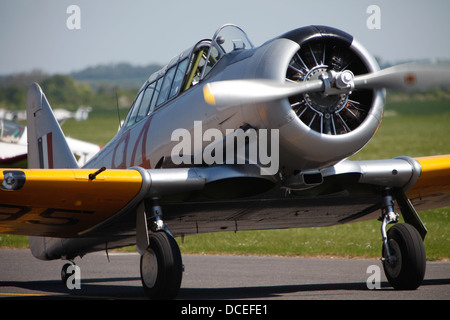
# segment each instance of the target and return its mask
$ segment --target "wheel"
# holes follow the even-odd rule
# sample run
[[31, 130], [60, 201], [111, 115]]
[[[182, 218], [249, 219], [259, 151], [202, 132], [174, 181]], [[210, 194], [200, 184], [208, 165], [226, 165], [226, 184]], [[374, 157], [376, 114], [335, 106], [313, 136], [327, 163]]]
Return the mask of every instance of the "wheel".
[[73, 265], [71, 263], [67, 263], [62, 267], [61, 274], [61, 279], [64, 285], [66, 285], [68, 278], [72, 275], [68, 273], [68, 268]]
[[419, 233], [413, 226], [405, 223], [401, 223], [395, 225], [389, 229], [387, 233], [389, 250], [393, 261], [389, 264], [383, 245], [383, 256], [385, 259], [383, 265], [386, 276], [389, 282], [395, 289], [402, 290], [413, 290], [418, 288], [421, 284], [424, 278], [426, 266], [426, 257], [424, 245]]
[[176, 296], [181, 285], [182, 275], [182, 260], [180, 251], [178, 245], [173, 237], [169, 236], [166, 232], [160, 231], [150, 235], [149, 240], [150, 244], [146, 251], [141, 257], [140, 267], [142, 284], [145, 292], [150, 299], [172, 299]]

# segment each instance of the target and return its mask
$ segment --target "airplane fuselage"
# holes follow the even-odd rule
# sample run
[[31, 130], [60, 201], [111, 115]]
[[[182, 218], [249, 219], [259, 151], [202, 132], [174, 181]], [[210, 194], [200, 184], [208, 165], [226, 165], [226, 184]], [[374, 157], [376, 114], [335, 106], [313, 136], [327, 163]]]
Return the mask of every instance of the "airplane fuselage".
[[[384, 105], [384, 90], [365, 91], [362, 101], [352, 102], [351, 94], [331, 96], [304, 95], [296, 99], [281, 99], [260, 103], [221, 105], [213, 106], [205, 102], [204, 89], [205, 84], [218, 81], [241, 79], [268, 79], [282, 82], [289, 81], [299, 81], [322, 77], [329, 68], [342, 69], [347, 67], [357, 73], [377, 70], [378, 66], [372, 57], [349, 35], [335, 29], [323, 27], [309, 27], [298, 29], [267, 42], [258, 48], [248, 47], [250, 43], [242, 31], [242, 41], [233, 39], [234, 49], [221, 52], [220, 32], [211, 40], [203, 40], [171, 61], [166, 67], [151, 76], [142, 87], [123, 126], [115, 138], [106, 146], [85, 167], [129, 168], [135, 166], [146, 168], [164, 168], [176, 166], [172, 160], [174, 150], [181, 142], [181, 137], [173, 138], [174, 130], [183, 129], [189, 132], [191, 147], [182, 149], [183, 157], [197, 158], [208, 146], [216, 151], [226, 146], [232, 133], [241, 127], [242, 131], [267, 129], [271, 132], [277, 129], [277, 149], [279, 156], [278, 171], [288, 175], [294, 171], [317, 169], [332, 165], [359, 151], [372, 137], [379, 125]], [[212, 138], [206, 138], [201, 134], [201, 142], [195, 132], [197, 123], [201, 123], [202, 133], [210, 129], [219, 130], [224, 141], [216, 141]], [[173, 81], [171, 93], [167, 99], [156, 99], [156, 94], [163, 95], [164, 81], [160, 79]], [[182, 82], [176, 80], [175, 69], [184, 75]], [[346, 66], [336, 66], [334, 60], [345, 60]], [[265, 149], [274, 151], [269, 138]], [[148, 90], [152, 90], [153, 100], [145, 95]], [[328, 106], [328, 110], [315, 106], [320, 103]], [[343, 48], [350, 52], [345, 55], [338, 55]], [[310, 51], [313, 56], [308, 63], [306, 56]], [[297, 66], [299, 58], [304, 67]], [[301, 105], [305, 110], [295, 109]], [[201, 54], [204, 59], [198, 63]], [[187, 165], [199, 164], [193, 161]], [[259, 158], [256, 163], [262, 165]]]

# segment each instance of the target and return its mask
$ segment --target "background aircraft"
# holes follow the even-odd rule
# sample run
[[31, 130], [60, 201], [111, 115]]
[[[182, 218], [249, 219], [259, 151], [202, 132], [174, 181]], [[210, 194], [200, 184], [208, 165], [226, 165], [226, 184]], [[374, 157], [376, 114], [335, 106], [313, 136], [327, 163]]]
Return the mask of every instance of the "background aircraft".
[[[240, 28], [225, 24], [211, 38], [202, 40], [180, 54], [143, 84], [121, 129], [111, 141], [80, 170], [44, 94], [37, 84], [31, 86], [27, 99], [29, 167], [39, 169], [2, 170], [0, 233], [29, 234], [31, 251], [37, 258], [47, 260], [64, 258], [70, 260], [87, 253], [136, 243], [141, 256], [141, 274], [143, 287], [150, 298], [171, 298], [176, 296], [182, 280], [182, 259], [174, 236], [217, 231], [288, 228], [334, 225], [378, 217], [381, 209], [384, 270], [390, 283], [397, 289], [415, 289], [421, 284], [425, 271], [425, 252], [422, 240], [427, 233], [415, 209], [419, 210], [450, 205], [450, 156], [412, 159], [408, 157], [371, 161], [346, 161], [369, 142], [381, 123], [384, 107], [386, 87], [404, 90], [417, 90], [450, 82], [449, 67], [434, 65], [402, 65], [380, 71], [375, 59], [350, 35], [340, 30], [322, 26], [311, 26], [293, 30], [255, 47]], [[387, 230], [386, 225], [397, 221], [394, 204], [398, 205], [406, 223], [397, 224]]]
[[[27, 152], [27, 130], [26, 126], [10, 121], [4, 119], [0, 119], [0, 167], [15, 167], [26, 166]], [[100, 146], [92, 143], [69, 137], [67, 137], [66, 140], [71, 150], [77, 158], [78, 165], [82, 166], [94, 155], [100, 150]], [[69, 118], [65, 117], [57, 118], [58, 121], [64, 121]]]
[[[66, 120], [72, 118], [78, 121], [85, 121], [89, 118], [89, 114], [92, 110], [92, 107], [88, 106], [81, 106], [74, 112], [64, 109], [57, 109], [53, 110], [54, 115], [58, 122], [62, 124]], [[26, 120], [26, 111], [17, 111], [2, 109], [0, 109], [0, 119], [3, 119], [11, 121], [21, 121]]]

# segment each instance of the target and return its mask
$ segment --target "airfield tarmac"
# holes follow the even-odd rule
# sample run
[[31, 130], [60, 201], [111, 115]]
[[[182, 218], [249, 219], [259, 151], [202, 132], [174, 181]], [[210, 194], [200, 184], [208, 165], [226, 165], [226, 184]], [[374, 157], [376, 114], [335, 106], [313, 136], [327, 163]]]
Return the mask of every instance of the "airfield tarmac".
[[[241, 256], [199, 255], [183, 255], [183, 262], [185, 266], [182, 285], [177, 300], [220, 300], [225, 299], [276, 300], [450, 300], [450, 262], [428, 262], [425, 279], [421, 287], [413, 291], [397, 291], [392, 289], [386, 280], [380, 261], [375, 259], [353, 259]], [[137, 300], [146, 299], [141, 284], [139, 269], [139, 255], [134, 253], [109, 253], [110, 263], [104, 252], [90, 254], [76, 260], [81, 275], [80, 288], [70, 290], [61, 282], [60, 275], [61, 267], [67, 261], [41, 261], [34, 258], [28, 250], [18, 250], [0, 249], [0, 299], [114, 299]], [[377, 265], [381, 270], [381, 289], [368, 290], [367, 281], [374, 272], [368, 272], [368, 268], [376, 269]]]

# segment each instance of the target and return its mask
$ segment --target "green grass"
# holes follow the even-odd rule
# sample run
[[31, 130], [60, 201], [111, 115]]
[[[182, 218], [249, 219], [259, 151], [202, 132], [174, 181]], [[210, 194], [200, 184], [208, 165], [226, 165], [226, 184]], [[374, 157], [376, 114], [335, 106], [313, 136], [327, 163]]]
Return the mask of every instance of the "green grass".
[[[381, 250], [380, 221], [374, 220], [330, 227], [280, 230], [227, 232], [186, 236], [183, 243], [178, 239], [182, 253], [274, 255], [287, 256], [329, 256], [379, 258]], [[361, 151], [352, 157], [353, 160], [387, 159], [402, 155], [415, 157], [439, 154], [450, 154], [450, 100], [409, 101], [389, 102], [386, 108], [386, 114], [380, 128], [372, 141]], [[117, 114], [115, 110], [105, 111], [93, 110], [88, 121], [80, 123], [69, 119], [62, 128], [68, 136], [93, 142], [103, 145], [116, 134], [118, 127]], [[429, 231], [425, 240], [428, 260], [448, 260], [450, 256], [450, 238], [449, 221], [450, 207], [418, 213]], [[27, 237], [0, 235], [0, 247], [27, 247]], [[133, 247], [125, 250], [134, 250]]]
[[24, 236], [12, 235], [4, 234], [0, 234], [0, 248], [29, 248], [28, 237]]
[[385, 116], [379, 129], [375, 136], [364, 149], [351, 158], [354, 160], [365, 160], [387, 158], [391, 158], [402, 155], [412, 156], [412, 157], [433, 155], [440, 154], [450, 154], [450, 100], [444, 101], [416, 101], [391, 103], [387, 105]]
[[[103, 146], [115, 136], [119, 128], [119, 121], [117, 111], [112, 109], [110, 110], [102, 110], [104, 109], [95, 110], [90, 113], [88, 121], [84, 121], [78, 122], [73, 119], [69, 119], [63, 124], [62, 128], [66, 136], [98, 144]], [[121, 120], [125, 119], [127, 110], [121, 109]]]
[[[373, 258], [380, 258], [382, 244], [380, 229], [381, 223], [375, 220], [329, 227], [276, 230], [227, 232], [210, 234], [202, 234], [184, 237], [184, 241], [178, 240], [182, 253], [213, 254], [267, 255], [292, 256], [330, 256], [352, 258], [356, 257]], [[438, 209], [420, 213], [420, 215], [428, 231], [424, 242], [428, 260], [445, 260], [449, 258], [450, 248], [450, 230], [448, 222], [449, 209]]]

